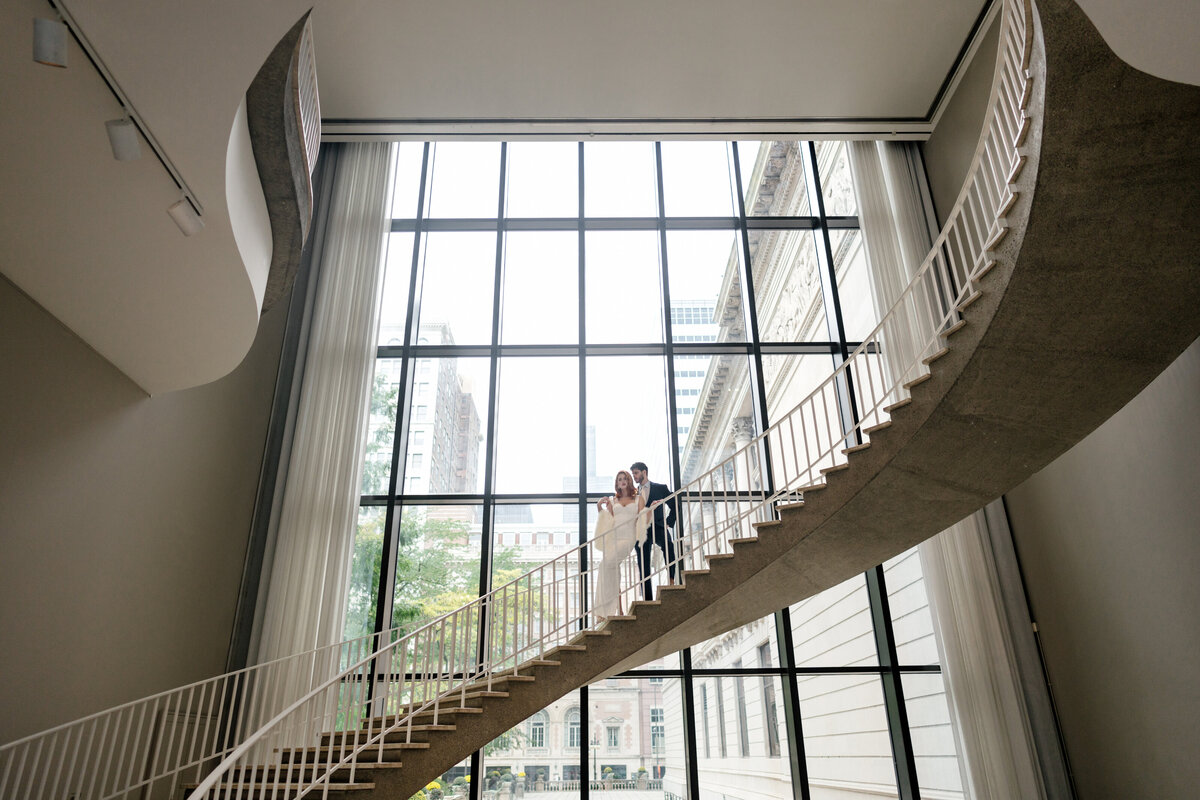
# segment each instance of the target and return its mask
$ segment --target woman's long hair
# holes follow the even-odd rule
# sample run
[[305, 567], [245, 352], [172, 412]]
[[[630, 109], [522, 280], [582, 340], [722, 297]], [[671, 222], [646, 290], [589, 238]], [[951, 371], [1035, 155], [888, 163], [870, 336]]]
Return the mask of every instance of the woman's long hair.
[[[631, 474], [625, 470], [621, 470], [616, 475], [614, 482], [614, 494], [617, 498], [628, 497], [635, 497], [637, 493], [635, 487]], [[623, 494], [619, 487], [619, 479], [623, 474], [627, 480], [628, 494]]]

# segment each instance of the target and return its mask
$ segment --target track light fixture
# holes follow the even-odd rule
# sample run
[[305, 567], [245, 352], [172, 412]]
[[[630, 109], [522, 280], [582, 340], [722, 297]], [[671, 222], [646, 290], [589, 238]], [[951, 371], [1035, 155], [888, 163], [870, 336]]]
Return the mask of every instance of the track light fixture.
[[203, 230], [205, 224], [203, 219], [196, 210], [186, 195], [166, 210], [184, 235], [189, 237]]
[[40, 18], [33, 18], [33, 60], [38, 63], [63, 68], [67, 67], [67, 26], [60, 20]]
[[106, 128], [114, 159], [120, 161], [136, 160], [140, 158], [141, 150], [136, 126], [127, 113], [126, 117], [105, 121]]

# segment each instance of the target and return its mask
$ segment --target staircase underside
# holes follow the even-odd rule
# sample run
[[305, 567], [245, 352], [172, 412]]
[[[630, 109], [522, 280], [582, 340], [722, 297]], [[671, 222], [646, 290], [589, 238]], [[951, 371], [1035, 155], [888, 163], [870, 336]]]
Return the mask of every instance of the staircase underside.
[[996, 251], [998, 264], [980, 282], [982, 296], [963, 311], [966, 325], [948, 339], [949, 352], [933, 364], [930, 379], [912, 388], [912, 403], [893, 411], [891, 426], [872, 435], [870, 448], [850, 455], [850, 468], [829, 474], [826, 487], [806, 493], [803, 506], [784, 509], [781, 522], [759, 526], [757, 539], [734, 545], [736, 556], [711, 562], [709, 572], [688, 574], [685, 588], [663, 591], [657, 603], [633, 603], [634, 619], [610, 621], [604, 628], [520, 671], [526, 680], [496, 684], [507, 696], [472, 700], [487, 713], [443, 715], [438, 721], [457, 729], [413, 735], [417, 745], [394, 754], [404, 768], [375, 770], [369, 776], [379, 797], [408, 798], [426, 783], [546, 705], [581, 685], [689, 646], [824, 590], [869, 569], [955, 523], [1035, 473], [1113, 415], [1177, 357], [1200, 333], [1200, 88], [1159, 80], [1132, 69], [1114, 56], [1071, 0], [1042, 0], [1036, 8], [1038, 18], [1030, 69], [1033, 74], [1027, 164], [1015, 182], [1020, 197], [1009, 218], [1010, 232]]

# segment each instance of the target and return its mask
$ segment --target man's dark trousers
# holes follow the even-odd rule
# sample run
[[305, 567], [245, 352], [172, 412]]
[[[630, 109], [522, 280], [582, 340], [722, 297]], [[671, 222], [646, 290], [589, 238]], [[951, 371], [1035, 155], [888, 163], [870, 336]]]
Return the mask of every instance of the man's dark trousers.
[[[654, 509], [654, 521], [645, 542], [635, 548], [640, 572], [642, 576], [643, 596], [645, 600], [653, 600], [653, 589], [651, 578], [653, 547], [658, 546], [662, 552], [667, 565], [671, 582], [675, 584], [678, 566], [675, 562], [676, 556], [672, 528], [675, 522], [675, 498], [671, 498]], [[646, 500], [647, 506], [655, 502], [668, 498], [671, 493], [670, 489], [664, 484], [649, 482], [648, 496]]]

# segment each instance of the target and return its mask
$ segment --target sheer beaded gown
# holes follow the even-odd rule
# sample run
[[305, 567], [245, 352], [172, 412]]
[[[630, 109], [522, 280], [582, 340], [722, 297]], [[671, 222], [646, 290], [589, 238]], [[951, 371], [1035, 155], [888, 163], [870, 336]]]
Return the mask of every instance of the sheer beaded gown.
[[626, 561], [635, 546], [641, 543], [645, 536], [649, 516], [646, 512], [638, 513], [638, 499], [634, 496], [625, 506], [618, 502], [611, 502], [611, 510], [600, 510], [596, 528], [594, 553], [599, 553], [601, 560], [597, 573], [593, 611], [598, 617], [609, 617], [622, 613], [620, 598], [621, 587], [620, 576], [621, 564]]

